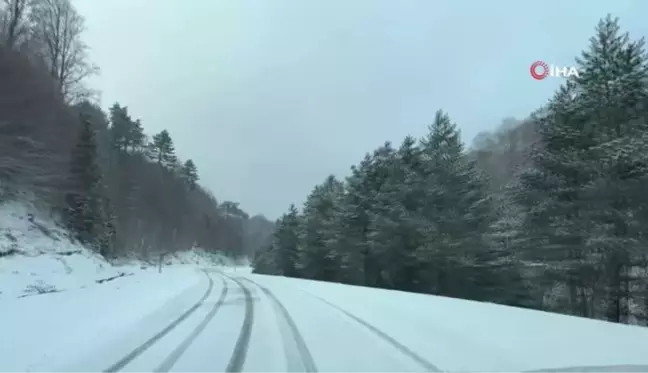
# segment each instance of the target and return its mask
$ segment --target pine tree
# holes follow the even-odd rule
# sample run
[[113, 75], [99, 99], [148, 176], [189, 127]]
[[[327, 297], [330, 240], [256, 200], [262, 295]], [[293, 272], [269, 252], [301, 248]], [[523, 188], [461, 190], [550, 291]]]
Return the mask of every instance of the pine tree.
[[273, 250], [275, 254], [275, 260], [280, 274], [289, 277], [297, 277], [299, 273], [297, 269], [299, 242], [298, 232], [299, 226], [299, 214], [294, 204], [290, 204], [288, 213], [284, 214], [281, 219], [277, 222], [277, 229], [274, 237]]
[[289, 211], [274, 223], [276, 228], [270, 245], [264, 248], [255, 256], [254, 265], [254, 273], [282, 275], [289, 277], [297, 277], [301, 274], [298, 272], [299, 240], [298, 234], [299, 226], [299, 214], [294, 204], [291, 204]]
[[320, 279], [326, 281], [335, 281], [339, 279], [340, 258], [336, 250], [336, 235], [335, 224], [338, 220], [339, 203], [344, 191], [343, 184], [332, 176], [329, 176], [323, 184], [316, 186], [308, 198], [304, 206], [300, 235], [300, 247], [298, 263], [298, 268], [304, 277]]
[[374, 204], [369, 236], [373, 243], [371, 252], [381, 268], [381, 286], [411, 291], [423, 289], [419, 276], [422, 269], [415, 253], [423, 241], [421, 220], [419, 210], [422, 202], [422, 184], [420, 178], [420, 173], [422, 164], [419, 150], [416, 146], [416, 141], [413, 137], [407, 136], [397, 151], [392, 154], [385, 165], [387, 176], [374, 200]]
[[138, 119], [134, 121], [130, 121], [129, 125], [129, 129], [127, 135], [127, 143], [131, 148], [131, 150], [135, 151], [143, 148], [146, 136], [144, 134], [142, 125], [140, 120]]
[[390, 179], [395, 157], [395, 150], [390, 142], [385, 142], [382, 146], [378, 148], [372, 153], [369, 164], [366, 171], [367, 195], [367, 208], [366, 213], [368, 217], [368, 225], [365, 233], [367, 240], [365, 245], [364, 266], [365, 284], [369, 286], [374, 286], [383, 287], [388, 286], [390, 279], [385, 278], [382, 268], [385, 260], [385, 255], [384, 246], [379, 241], [380, 235], [379, 228], [389, 220], [381, 218], [386, 217], [386, 212], [385, 205], [377, 202], [380, 198], [382, 191]]
[[339, 204], [339, 213], [336, 225], [336, 239], [335, 246], [340, 258], [340, 281], [357, 285], [366, 284], [365, 272], [369, 253], [367, 239], [370, 221], [369, 212], [373, 203], [372, 199], [370, 182], [368, 174], [372, 157], [368, 153], [360, 164], [351, 168], [351, 175], [345, 180], [346, 192]]
[[645, 150], [648, 146], [647, 106], [648, 100], [648, 64], [643, 39], [632, 41], [627, 33], [621, 33], [618, 20], [608, 16], [600, 21], [596, 29], [596, 35], [591, 39], [589, 49], [583, 52], [578, 60], [581, 75], [573, 81], [579, 92], [578, 105], [586, 121], [590, 124], [595, 142], [589, 153], [595, 177], [583, 190], [584, 199], [591, 201], [587, 217], [592, 223], [588, 245], [588, 251], [600, 259], [601, 277], [605, 278], [605, 316], [608, 320], [618, 322], [627, 320], [630, 312], [629, 301], [631, 283], [631, 269], [642, 257], [646, 242], [641, 223], [637, 224], [638, 207], [648, 203], [645, 193], [639, 192], [647, 186], [648, 164]]
[[115, 103], [109, 110], [110, 114], [110, 118], [112, 139], [112, 143], [114, 148], [125, 151], [128, 144], [128, 139], [131, 123], [131, 119], [128, 113], [127, 107], [122, 107], [119, 103]]
[[567, 312], [586, 315], [586, 300], [584, 296], [587, 283], [592, 281], [593, 276], [585, 247], [589, 236], [587, 222], [583, 217], [587, 212], [589, 202], [583, 199], [582, 188], [591, 181], [593, 176], [592, 163], [589, 159], [594, 142], [593, 129], [583, 116], [578, 104], [576, 88], [571, 82], [560, 88], [548, 106], [546, 111], [537, 117], [540, 124], [542, 141], [531, 154], [532, 166], [521, 174], [513, 198], [523, 209], [525, 242], [521, 243], [522, 260], [534, 266], [543, 265], [542, 277], [535, 282], [544, 288], [547, 294], [566, 289], [570, 295], [563, 300], [557, 299], [552, 309], [561, 309]]
[[113, 147], [122, 151], [126, 151], [130, 149], [132, 152], [143, 147], [145, 137], [140, 119], [133, 120], [128, 112], [128, 108], [124, 106], [123, 108], [119, 103], [115, 103], [109, 110], [110, 114], [111, 130]]
[[102, 194], [101, 174], [97, 162], [97, 147], [95, 137], [95, 133], [89, 120], [83, 118], [83, 124], [80, 131], [78, 140], [71, 157], [70, 178], [72, 182], [72, 189], [68, 194], [66, 198], [68, 204], [67, 215], [67, 222], [69, 227], [79, 241], [96, 247], [98, 243], [97, 239], [103, 225]]
[[172, 169], [177, 161], [175, 154], [175, 149], [172, 138], [167, 130], [163, 130], [154, 136], [150, 145], [151, 156], [158, 164], [167, 168]]
[[102, 225], [97, 228], [97, 240], [100, 254], [105, 257], [111, 256], [116, 257], [115, 246], [115, 242], [117, 234], [116, 220], [117, 220], [113, 210], [111, 202], [108, 198], [104, 198], [102, 212]]
[[195, 188], [199, 179], [196, 165], [194, 163], [190, 158], [184, 164], [182, 168], [182, 175], [186, 181], [192, 191]]
[[74, 107], [81, 117], [87, 118], [91, 123], [95, 132], [95, 138], [99, 155], [98, 162], [103, 174], [107, 173], [110, 168], [111, 155], [114, 148], [113, 144], [111, 143], [112, 137], [109, 127], [109, 120], [106, 115], [99, 106], [88, 101], [82, 101], [74, 106]]
[[[590, 317], [604, 316], [611, 321], [622, 321], [628, 317], [629, 277], [634, 258], [640, 257], [641, 239], [644, 235], [636, 223], [636, 207], [646, 202], [638, 191], [642, 183], [645, 189], [646, 162], [641, 155], [648, 146], [646, 139], [647, 65], [642, 41], [632, 42], [627, 34], [621, 34], [617, 20], [609, 16], [600, 21], [589, 47], [578, 60], [580, 76], [573, 78], [558, 91], [539, 120], [542, 131], [542, 142], [532, 155], [533, 167], [522, 174], [514, 197], [520, 206], [524, 206], [524, 234], [527, 242], [522, 245], [524, 261], [544, 265], [542, 277], [545, 294], [557, 294], [549, 306], [553, 309]], [[606, 315], [599, 315], [598, 299], [604, 299]]]
[[[500, 198], [496, 214], [496, 218], [485, 237], [485, 247], [492, 253], [489, 271], [496, 276], [499, 281], [488, 294], [488, 301], [508, 305], [536, 309], [542, 309], [544, 293], [544, 289], [531, 280], [540, 275], [535, 273], [536, 267], [526, 265], [518, 253], [525, 240], [522, 223], [525, 219], [523, 210], [508, 198]], [[509, 192], [514, 189], [516, 185], [512, 184], [505, 187], [505, 191]]]
[[270, 245], [259, 249], [255, 254], [252, 265], [253, 269], [253, 273], [269, 275], [280, 275], [283, 273], [279, 270], [279, 266], [277, 263], [278, 255], [275, 249], [274, 245]]
[[422, 218], [427, 220], [428, 224], [421, 224], [425, 241], [419, 248], [417, 253], [420, 259], [429, 268], [427, 282], [435, 292], [440, 294], [478, 299], [486, 297], [485, 292], [494, 287], [493, 272], [489, 270], [492, 258], [483, 239], [493, 219], [491, 205], [486, 193], [486, 183], [477, 172], [474, 162], [465, 157], [460, 135], [455, 125], [445, 113], [438, 111], [426, 137], [422, 142], [424, 189], [423, 205], [421, 209]]

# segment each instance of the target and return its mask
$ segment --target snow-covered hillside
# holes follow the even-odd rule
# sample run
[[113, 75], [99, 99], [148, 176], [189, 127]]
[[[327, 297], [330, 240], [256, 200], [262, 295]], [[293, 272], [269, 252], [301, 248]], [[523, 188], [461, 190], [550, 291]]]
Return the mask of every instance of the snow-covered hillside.
[[108, 263], [103, 258], [69, 239], [68, 234], [51, 220], [45, 218], [36, 211], [23, 204], [14, 202], [0, 206], [0, 298], [28, 296], [34, 294], [54, 292], [87, 286], [102, 280], [120, 275], [126, 268], [119, 270]]
[[0, 370], [28, 371], [67, 361], [95, 346], [90, 340], [98, 336], [96, 343], [118, 336], [135, 327], [145, 335], [155, 332], [166, 325], [170, 316], [179, 315], [192, 305], [204, 292], [208, 278], [200, 269], [219, 267], [233, 267], [233, 263], [226, 257], [196, 249], [168, 254], [164, 257], [162, 275], [155, 261], [148, 263], [134, 259], [121, 259], [113, 263], [70, 239], [67, 231], [49, 217], [27, 204], [14, 202], [0, 205], [0, 311], [0, 329], [9, 343], [0, 343]]
[[[0, 300], [95, 286], [115, 279], [149, 271], [158, 271], [156, 263], [146, 263], [136, 260], [123, 260], [118, 263], [110, 263], [101, 256], [70, 239], [68, 233], [51, 219], [26, 203], [12, 202], [0, 205]], [[207, 253], [199, 249], [170, 254], [165, 257], [164, 265], [188, 265], [200, 267], [231, 264], [230, 260], [222, 256]]]

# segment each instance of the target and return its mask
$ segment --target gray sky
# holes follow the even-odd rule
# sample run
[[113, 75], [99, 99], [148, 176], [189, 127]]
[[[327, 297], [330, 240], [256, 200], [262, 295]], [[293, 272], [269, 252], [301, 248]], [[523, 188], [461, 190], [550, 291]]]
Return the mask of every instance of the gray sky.
[[406, 134], [423, 136], [436, 110], [442, 107], [461, 128], [464, 141], [469, 143], [479, 131], [495, 129], [506, 115], [522, 118], [546, 101], [559, 82], [558, 78], [534, 81], [527, 72], [531, 63], [538, 59], [559, 65], [570, 65], [575, 57], [588, 43], [598, 19], [610, 13], [621, 18], [623, 27], [637, 37], [648, 34], [645, 22], [648, 6], [647, 0], [553, 0], [533, 1], [507, 0], [486, 1], [447, 0], [76, 0], [77, 7], [87, 20], [86, 42], [91, 46], [91, 59], [101, 67], [101, 75], [93, 79], [90, 85], [102, 91], [102, 106], [106, 108], [116, 101], [128, 106], [132, 116], [141, 119], [148, 134], [169, 129], [181, 159], [192, 158], [197, 164], [203, 184], [220, 200], [237, 200], [246, 211], [276, 218], [293, 202], [301, 204], [314, 185], [331, 173], [341, 177], [347, 175], [350, 166], [388, 139], [398, 144]]

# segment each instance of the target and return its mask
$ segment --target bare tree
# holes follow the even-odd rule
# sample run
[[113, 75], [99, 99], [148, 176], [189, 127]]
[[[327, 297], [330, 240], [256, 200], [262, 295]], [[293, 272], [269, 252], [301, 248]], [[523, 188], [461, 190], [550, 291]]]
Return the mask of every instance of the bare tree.
[[56, 81], [63, 96], [67, 102], [77, 102], [87, 98], [91, 92], [83, 84], [84, 79], [98, 72], [98, 68], [88, 60], [88, 47], [81, 38], [82, 34], [85, 29], [84, 18], [78, 13], [69, 0], [33, 0], [33, 8], [30, 17], [33, 24], [32, 28], [34, 41], [37, 45], [38, 50], [51, 75]]
[[0, 182], [2, 186], [0, 194], [33, 193], [53, 205], [60, 203], [68, 185], [68, 176], [67, 172], [69, 155], [77, 130], [78, 124], [63, 103], [48, 74], [30, 63], [27, 56], [0, 45], [0, 120]]
[[13, 48], [25, 40], [29, 32], [29, 12], [30, 0], [3, 0], [0, 3], [0, 32], [1, 42], [9, 48]]

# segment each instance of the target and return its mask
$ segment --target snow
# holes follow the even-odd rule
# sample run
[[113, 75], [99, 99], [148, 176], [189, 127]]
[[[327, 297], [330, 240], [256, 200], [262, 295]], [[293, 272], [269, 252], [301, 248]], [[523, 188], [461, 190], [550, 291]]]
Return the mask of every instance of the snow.
[[91, 289], [75, 289], [64, 292], [0, 301], [0, 329], [4, 335], [0, 342], [0, 371], [40, 371], [55, 370], [59, 366], [68, 364], [98, 348], [105, 341], [115, 339], [135, 328], [144, 336], [148, 336], [164, 327], [188, 308], [204, 293], [207, 286], [206, 276], [189, 267], [178, 267], [165, 270], [162, 275], [150, 272], [109, 282]]
[[[402, 292], [272, 276], [248, 275], [252, 279], [264, 284], [284, 298], [284, 304], [293, 306], [293, 312], [298, 312], [296, 304], [317, 301], [316, 295], [344, 309], [371, 324], [445, 371], [517, 371], [590, 366], [631, 365], [643, 365], [642, 371], [648, 371], [648, 328], [617, 324], [556, 314], [463, 300]], [[314, 345], [321, 345], [334, 327], [328, 324], [325, 330], [321, 324], [309, 322], [304, 315], [299, 326]], [[331, 307], [320, 301], [319, 305], [308, 308], [311, 312], [317, 307], [318, 312], [329, 312]], [[615, 371], [628, 371], [631, 367], [626, 366]], [[324, 355], [317, 361], [330, 361]], [[337, 339], [335, 343], [350, 342]], [[319, 351], [326, 351], [324, 345]]]
[[32, 295], [47, 292], [68, 290], [96, 284], [97, 280], [117, 276], [121, 273], [131, 272], [139, 266], [114, 267], [97, 254], [70, 240], [66, 231], [36, 210], [22, 203], [13, 202], [0, 206], [0, 300]]
[[228, 266], [234, 266], [235, 264], [231, 259], [219, 254], [211, 253], [199, 248], [192, 248], [194, 249], [169, 254], [164, 257], [164, 261], [165, 265], [192, 265], [200, 267]]
[[[251, 274], [248, 267], [220, 268], [227, 276], [248, 278], [271, 291], [286, 309], [291, 320], [287, 320], [276, 303], [255, 284], [242, 280], [252, 294], [255, 316], [243, 371], [300, 371], [300, 356], [289, 324], [294, 323], [319, 371], [425, 371], [405, 350], [409, 350], [442, 371], [517, 371], [551, 369], [582, 371], [587, 369], [574, 367], [623, 365], [609, 371], [638, 371], [631, 364], [648, 366], [645, 348], [648, 344], [648, 329], [469, 301], [321, 282]], [[228, 363], [240, 332], [245, 313], [245, 294], [234, 281], [214, 271], [200, 272], [194, 265], [174, 265], [165, 268], [161, 274], [152, 271], [118, 279], [95, 287], [29, 297], [5, 300], [0, 303], [0, 329], [7, 338], [0, 339], [0, 371], [101, 371], [140, 345], [176, 319], [200, 299], [208, 288], [208, 274], [213, 280], [213, 290], [202, 305], [184, 321], [126, 366], [123, 371], [154, 371], [181, 345], [187, 347], [171, 367], [171, 371], [223, 371]], [[403, 345], [400, 349], [366, 326], [322, 301], [319, 297], [355, 315]], [[213, 311], [224, 291], [223, 284], [228, 289], [224, 301], [204, 330], [195, 331]]]
[[[149, 264], [135, 259], [124, 261], [118, 265], [110, 263], [96, 253], [71, 240], [68, 233], [51, 219], [40, 212], [34, 207], [22, 202], [13, 202], [0, 205], [0, 300], [82, 288], [97, 285], [97, 282], [122, 275], [127, 276], [148, 272], [158, 272], [157, 259]], [[221, 255], [208, 253], [199, 248], [165, 255], [164, 266], [187, 265], [202, 268], [217, 265], [231, 265], [231, 260]]]
[[[395, 348], [352, 319], [312, 297], [306, 296], [291, 285], [284, 284], [271, 277], [253, 275], [249, 278], [270, 290], [284, 306], [297, 327], [315, 362], [318, 372], [420, 372], [426, 370], [412, 360], [406, 357]], [[267, 359], [262, 352], [255, 356], [249, 356], [248, 370], [277, 371], [282, 370], [281, 366], [268, 366]], [[254, 351], [262, 351], [262, 342], [277, 339], [276, 334], [253, 340]], [[295, 348], [283, 343], [287, 362], [291, 366], [289, 356], [295, 356]], [[285, 320], [276, 316], [274, 322], [280, 330], [286, 331]], [[263, 303], [271, 303], [267, 296], [257, 290], [256, 295], [260, 297], [259, 306]], [[302, 280], [287, 280], [299, 284]], [[413, 320], [405, 321], [401, 320], [402, 323], [416, 322]], [[268, 304], [264, 307], [272, 309]], [[279, 316], [278, 312], [274, 311], [275, 315]]]
[[[211, 254], [197, 248], [165, 256], [162, 271], [135, 260], [116, 266], [67, 238], [67, 233], [48, 218], [21, 204], [0, 205], [0, 332], [0, 371], [102, 371], [162, 330], [206, 296], [205, 300], [186, 319], [125, 367], [124, 371], [150, 371], [158, 369], [183, 344], [186, 348], [171, 367], [173, 371], [222, 371], [227, 365], [237, 342], [245, 315], [246, 296], [239, 285], [227, 277], [247, 278], [270, 290], [273, 298], [252, 282], [242, 281], [251, 293], [254, 307], [251, 337], [244, 366], [244, 371], [303, 371], [303, 347], [297, 340], [303, 340], [319, 371], [423, 371], [419, 359], [429, 361], [428, 370], [458, 371], [517, 371], [549, 369], [587, 371], [586, 366], [616, 366], [608, 371], [648, 371], [648, 328], [614, 324], [593, 320], [463, 300], [322, 282], [252, 274], [248, 265], [237, 265], [223, 256]], [[121, 274], [129, 274], [101, 283], [96, 281]], [[294, 324], [300, 337], [295, 337]]]
[[135, 326], [145, 335], [162, 328], [192, 305], [207, 289], [207, 276], [197, 269], [213, 266], [215, 262], [227, 264], [226, 258], [195, 249], [170, 255], [160, 274], [157, 267], [135, 260], [127, 261], [116, 267], [94, 252], [69, 239], [67, 232], [52, 219], [26, 203], [12, 202], [0, 205], [0, 328], [4, 338], [0, 339], [0, 370], [18, 371], [43, 370], [71, 361], [103, 342], [122, 335]]

